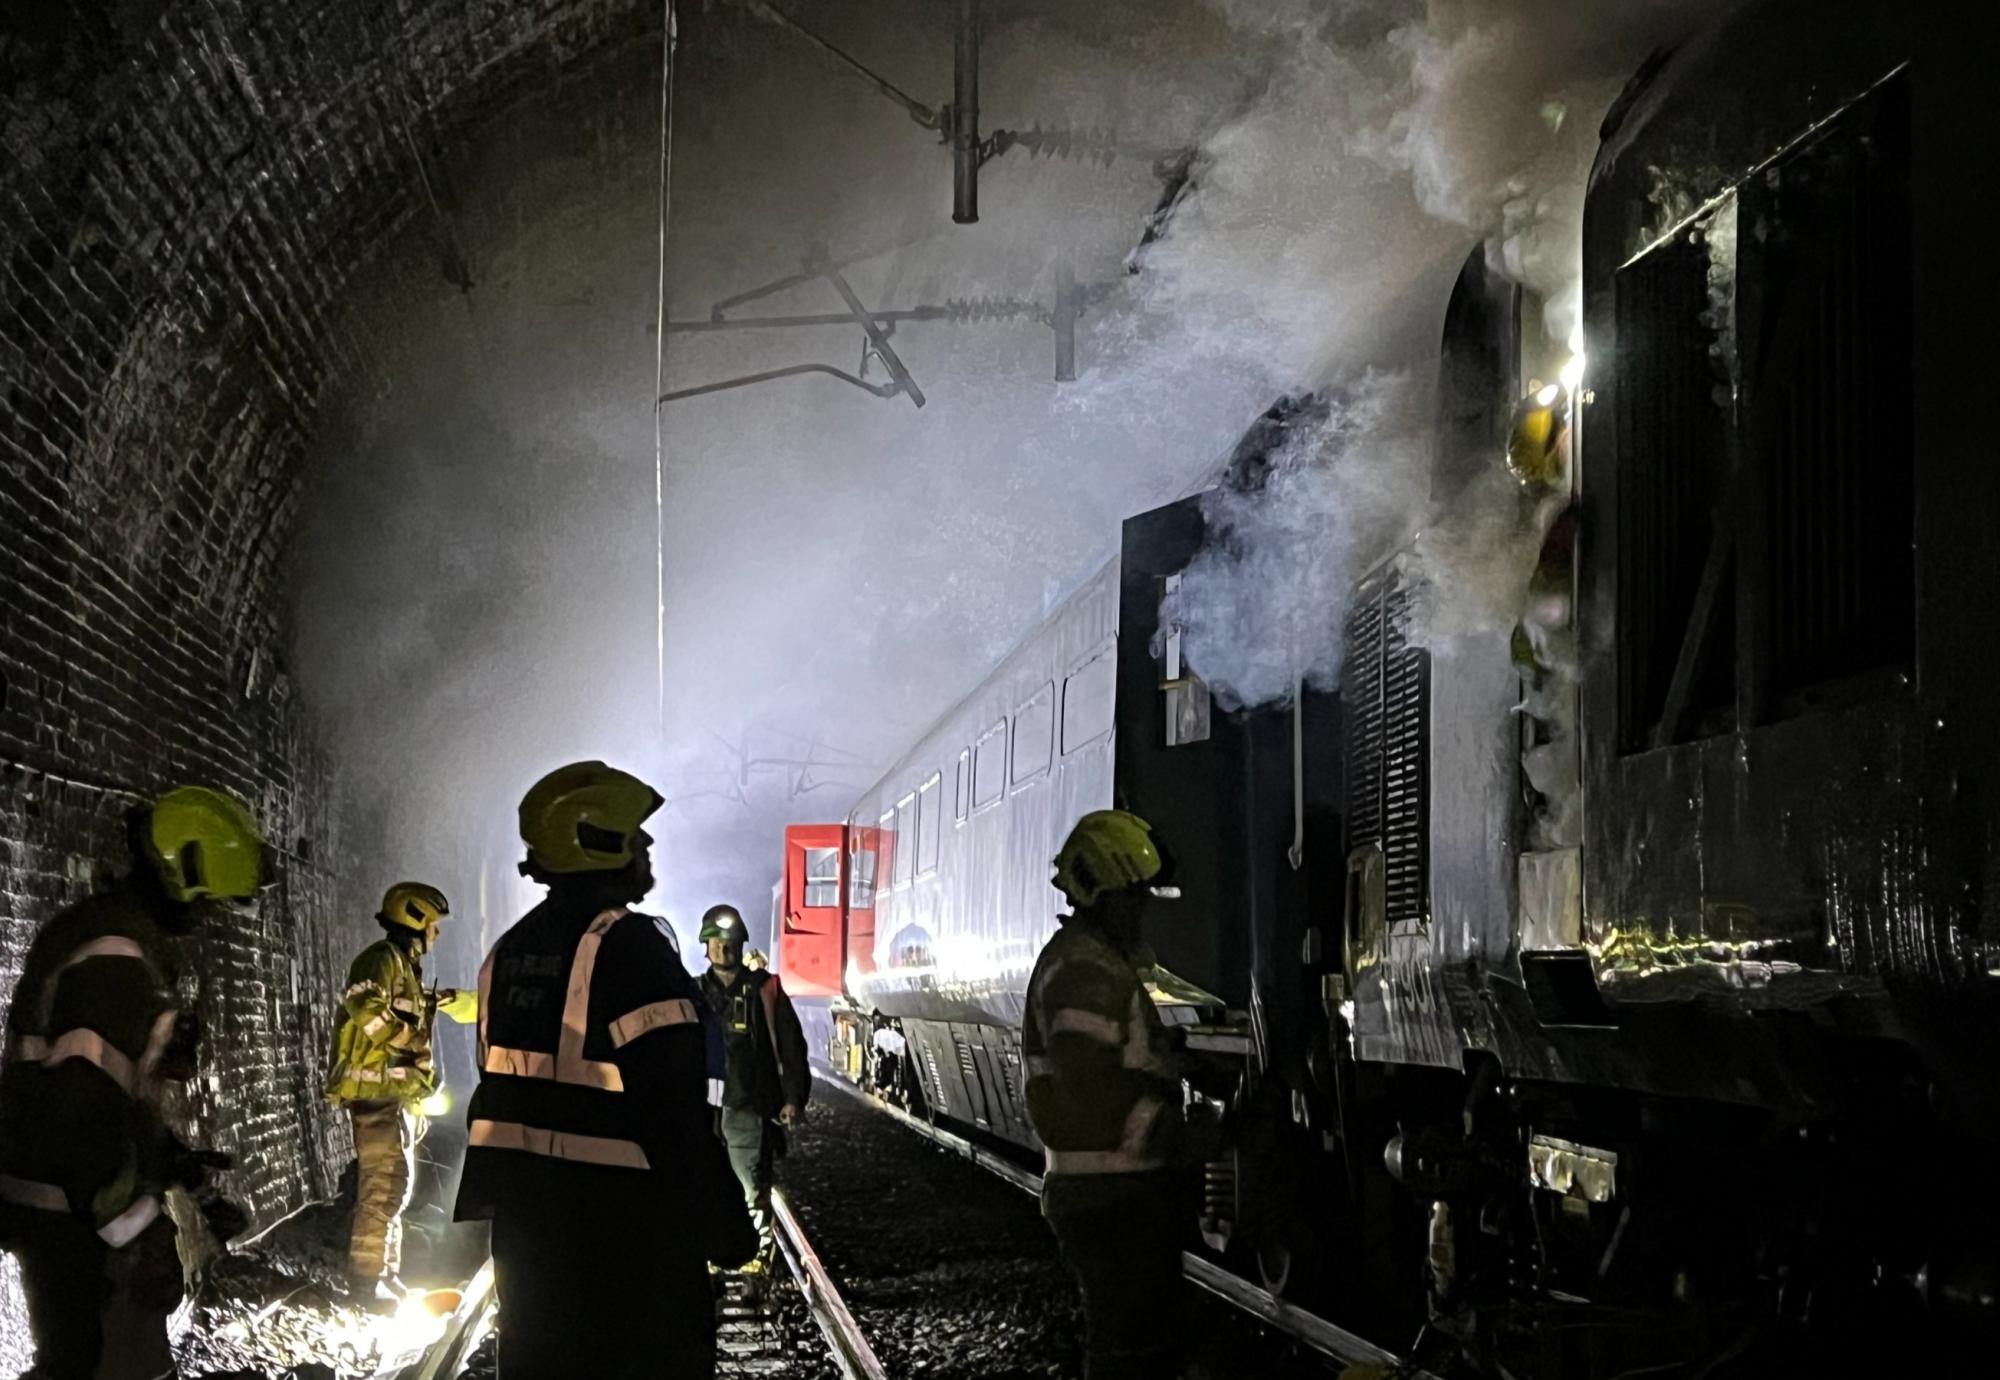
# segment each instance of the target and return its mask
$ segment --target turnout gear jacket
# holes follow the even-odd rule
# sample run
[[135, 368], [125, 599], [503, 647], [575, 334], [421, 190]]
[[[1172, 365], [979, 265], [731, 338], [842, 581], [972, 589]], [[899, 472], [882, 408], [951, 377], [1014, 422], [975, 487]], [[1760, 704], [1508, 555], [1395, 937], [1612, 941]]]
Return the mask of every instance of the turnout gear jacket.
[[435, 1008], [424, 987], [420, 963], [403, 945], [387, 937], [363, 950], [351, 966], [335, 1036], [332, 1064], [324, 1091], [334, 1103], [393, 1099], [410, 1104], [420, 1102], [435, 1089], [436, 1079], [431, 1050]]
[[599, 1194], [690, 1207], [715, 1197], [717, 1171], [725, 1172], [708, 1105], [708, 1043], [695, 984], [659, 921], [621, 908], [609, 908], [557, 891], [500, 938], [481, 969], [479, 1001], [480, 1082], [470, 1102], [468, 1151], [455, 1214], [461, 1220], [493, 1217], [499, 1211]]
[[701, 995], [722, 1029], [726, 1058], [724, 1105], [751, 1108], [762, 1118], [772, 1118], [787, 1104], [803, 1110], [810, 1098], [811, 1080], [805, 1037], [798, 1016], [776, 973], [740, 968], [734, 984], [725, 984], [712, 967], [700, 979]]
[[1029, 982], [1022, 1040], [1028, 1078], [1026, 1097], [1031, 1124], [1045, 1145], [1048, 1176], [1136, 1173], [1162, 1168], [1175, 1157], [1182, 1129], [1178, 1061], [1141, 975], [1153, 966], [1143, 947], [1129, 945], [1098, 921], [1079, 915], [1069, 916], [1041, 952]]
[[59, 1212], [84, 1220], [112, 1247], [125, 1247], [161, 1215], [161, 1195], [169, 1184], [190, 1177], [190, 1154], [165, 1126], [157, 1110], [161, 1078], [181, 1056], [175, 1036], [192, 1032], [181, 1023], [176, 993], [180, 968], [176, 942], [162, 930], [136, 882], [131, 880], [60, 913], [40, 930], [31, 946], [8, 1016], [6, 1068], [0, 1074], [0, 1201], [8, 1212]]

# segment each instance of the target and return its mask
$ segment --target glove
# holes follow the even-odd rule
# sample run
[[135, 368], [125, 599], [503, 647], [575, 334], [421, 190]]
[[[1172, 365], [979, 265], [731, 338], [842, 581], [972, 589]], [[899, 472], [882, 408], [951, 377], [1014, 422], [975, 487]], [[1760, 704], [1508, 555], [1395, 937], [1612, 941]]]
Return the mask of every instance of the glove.
[[176, 1156], [172, 1168], [172, 1183], [192, 1191], [202, 1188], [212, 1171], [226, 1171], [234, 1166], [233, 1156], [225, 1152], [183, 1147]]
[[247, 1211], [238, 1204], [216, 1193], [210, 1192], [199, 1195], [197, 1202], [206, 1225], [218, 1242], [226, 1243], [246, 1230], [249, 1223]]
[[181, 1010], [176, 1016], [173, 1032], [156, 1066], [157, 1075], [166, 1082], [187, 1082], [195, 1076], [198, 1068], [198, 1055], [202, 1034], [202, 1022], [193, 1010]]
[[468, 1024], [476, 1021], [478, 1014], [478, 995], [475, 989], [441, 989], [437, 996], [437, 1011], [460, 1024]]

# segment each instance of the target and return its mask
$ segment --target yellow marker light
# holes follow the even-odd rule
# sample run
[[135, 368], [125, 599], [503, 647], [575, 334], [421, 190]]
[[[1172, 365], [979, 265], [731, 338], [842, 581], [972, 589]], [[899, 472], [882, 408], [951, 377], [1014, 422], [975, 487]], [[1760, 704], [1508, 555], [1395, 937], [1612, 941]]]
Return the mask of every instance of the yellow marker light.
[[423, 1099], [419, 1105], [419, 1110], [426, 1118], [437, 1119], [449, 1113], [452, 1107], [452, 1100], [447, 1090], [439, 1088]]
[[1586, 355], [1580, 350], [1573, 353], [1560, 369], [1559, 377], [1563, 388], [1574, 394], [1581, 385], [1586, 367]]

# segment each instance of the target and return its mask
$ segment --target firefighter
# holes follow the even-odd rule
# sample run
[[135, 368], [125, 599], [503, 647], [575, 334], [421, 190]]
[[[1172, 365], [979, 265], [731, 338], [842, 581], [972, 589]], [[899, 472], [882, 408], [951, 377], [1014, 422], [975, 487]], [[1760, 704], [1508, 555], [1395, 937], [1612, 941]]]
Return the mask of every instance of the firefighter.
[[1086, 1323], [1086, 1376], [1093, 1380], [1174, 1374], [1179, 1355], [1172, 1328], [1161, 1324], [1179, 1291], [1185, 1136], [1177, 1055], [1144, 985], [1154, 960], [1141, 935], [1141, 919], [1163, 887], [1165, 864], [1146, 821], [1123, 810], [1102, 810], [1083, 815], [1054, 859], [1055, 883], [1072, 908], [1039, 956], [1029, 982], [1022, 1040], [1030, 1121], [1047, 1149], [1042, 1205], [1068, 1267], [1079, 1283]]
[[499, 1371], [504, 1380], [709, 1378], [715, 1364], [715, 1321], [706, 1264], [740, 1265], [756, 1246], [713, 1128], [708, 1099], [708, 1038], [696, 985], [662, 923], [628, 909], [652, 888], [651, 839], [641, 826], [663, 803], [650, 786], [594, 760], [564, 767], [539, 780], [520, 805], [524, 874], [548, 888], [547, 898], [499, 939], [480, 970], [480, 1081], [471, 1101], [467, 1156], [456, 1208], [459, 1220], [490, 1220], [500, 1323]]
[[448, 899], [436, 887], [405, 881], [388, 888], [375, 919], [386, 933], [353, 961], [342, 1001], [325, 1095], [350, 1113], [356, 1161], [356, 1200], [350, 1235], [348, 1280], [351, 1291], [366, 1307], [387, 1311], [405, 1294], [400, 1278], [402, 1221], [414, 1184], [414, 1151], [422, 1132], [421, 1105], [436, 1087], [431, 1038], [438, 1013], [464, 1025], [477, 1015], [476, 993], [454, 989], [425, 990], [421, 965], [449, 911]]
[[[191, 1078], [199, 1030], [192, 1013], [179, 1009], [180, 944], [214, 903], [253, 898], [267, 874], [262, 838], [247, 808], [226, 791], [180, 786], [134, 814], [128, 822], [134, 867], [119, 883], [61, 912], [41, 928], [28, 951], [7, 1017], [7, 1063], [0, 1077], [0, 1243], [18, 1255], [40, 1380], [121, 1380], [171, 1375], [173, 1368], [165, 1321], [182, 1299], [183, 1278], [173, 1221], [163, 1205], [171, 1188], [196, 1189], [230, 1157], [186, 1147], [165, 1125], [159, 1109], [163, 1081]], [[242, 1209], [210, 1195], [200, 1203], [211, 1228], [224, 1239], [243, 1227]]]
[[725, 1072], [720, 1124], [723, 1142], [758, 1234], [759, 1250], [745, 1271], [758, 1276], [768, 1268], [773, 1252], [771, 1189], [774, 1161], [783, 1151], [786, 1132], [795, 1125], [810, 1095], [811, 1079], [802, 1025], [777, 975], [744, 963], [747, 928], [739, 911], [728, 905], [714, 905], [704, 915], [699, 937], [705, 944], [710, 966], [700, 980], [702, 996], [724, 1032]]

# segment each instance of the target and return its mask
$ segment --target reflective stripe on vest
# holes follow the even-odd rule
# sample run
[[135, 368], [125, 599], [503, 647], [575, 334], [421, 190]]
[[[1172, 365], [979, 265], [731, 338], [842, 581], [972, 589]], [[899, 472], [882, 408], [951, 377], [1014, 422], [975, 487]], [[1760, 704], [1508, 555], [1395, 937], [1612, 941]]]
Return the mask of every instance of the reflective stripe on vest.
[[1049, 1174], [1091, 1174], [1139, 1172], [1160, 1167], [1165, 1161], [1146, 1152], [1145, 1147], [1154, 1123], [1164, 1104], [1159, 1098], [1146, 1095], [1136, 1099], [1128, 1115], [1117, 1148], [1108, 1150], [1045, 1150], [1046, 1165], [1045, 1172]]
[[[494, 953], [489, 953], [480, 971], [479, 987], [481, 1066], [484, 1072], [534, 1078], [622, 1093], [622, 1075], [615, 1064], [584, 1059], [583, 1051], [589, 1020], [589, 1002], [596, 961], [604, 935], [629, 913], [621, 908], [600, 913], [579, 940], [570, 971], [557, 1050], [552, 1059], [547, 1053], [487, 1045], [486, 1034]], [[642, 1013], [636, 1012], [622, 1019], [630, 1020]]]
[[610, 1037], [614, 1048], [620, 1048], [652, 1030], [672, 1025], [696, 1023], [699, 1019], [694, 1003], [687, 999], [670, 999], [645, 1005], [612, 1022], [610, 1026]]
[[520, 1123], [477, 1119], [470, 1123], [468, 1142], [470, 1146], [501, 1150], [516, 1150], [548, 1157], [604, 1166], [648, 1170], [650, 1163], [642, 1148], [632, 1141], [541, 1129]]
[[[143, 947], [132, 939], [122, 936], [101, 936], [74, 949], [45, 981], [36, 999], [36, 1010], [42, 1030], [46, 1030], [53, 1019], [54, 1003], [60, 977], [71, 968], [96, 958], [117, 957], [134, 959], [144, 963], [159, 977]], [[7, 1061], [48, 1062], [54, 1047], [44, 1034], [10, 1033], [5, 1054]], [[113, 1075], [127, 1092], [131, 1092], [130, 1060], [126, 1059], [126, 1076]], [[148, 1056], [154, 1062], [158, 1061], [149, 1045]], [[126, 1057], [113, 1050], [121, 1060]], [[106, 1065], [93, 1058], [92, 1062]]]
[[[72, 1216], [67, 1193], [60, 1186], [0, 1174], [0, 1199], [15, 1205]], [[143, 1195], [110, 1222], [97, 1229], [97, 1235], [114, 1249], [130, 1245], [159, 1215], [162, 1208], [159, 1199], [152, 1195]]]

